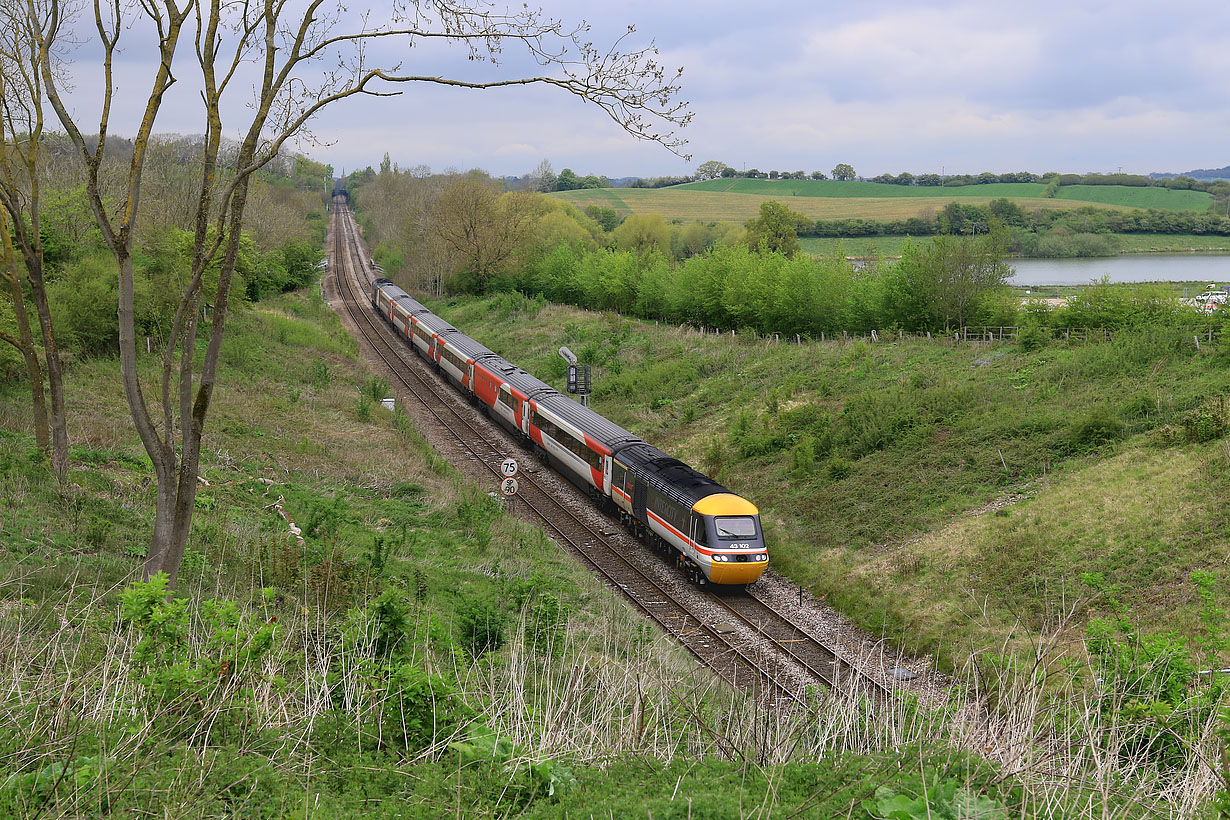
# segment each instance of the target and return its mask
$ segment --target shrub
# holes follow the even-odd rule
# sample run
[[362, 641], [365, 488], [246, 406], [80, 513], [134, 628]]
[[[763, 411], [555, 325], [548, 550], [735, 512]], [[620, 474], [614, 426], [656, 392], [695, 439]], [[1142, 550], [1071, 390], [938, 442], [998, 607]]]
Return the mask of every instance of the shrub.
[[1045, 347], [1050, 343], [1050, 335], [1048, 331], [1042, 327], [1037, 325], [1028, 325], [1021, 328], [1018, 337], [1018, 343], [1022, 350], [1028, 352], [1036, 351]]
[[459, 634], [463, 647], [476, 659], [486, 652], [498, 650], [505, 643], [504, 624], [504, 616], [497, 602], [487, 596], [462, 599], [458, 606], [458, 622]]
[[850, 474], [852, 467], [851, 463], [847, 460], [839, 456], [833, 456], [828, 462], [826, 466], [826, 474], [828, 478], [834, 481], [839, 481], [845, 478]]
[[430, 674], [410, 663], [403, 663], [390, 668], [381, 713], [381, 735], [385, 743], [412, 751], [426, 749], [452, 737], [473, 718], [473, 714], [449, 684], [440, 677]]
[[1125, 424], [1105, 406], [1096, 406], [1088, 411], [1085, 415], [1074, 422], [1067, 430], [1064, 442], [1068, 451], [1075, 453], [1086, 453], [1091, 452], [1102, 446], [1123, 439], [1126, 433]]
[[1227, 428], [1226, 413], [1218, 408], [1206, 406], [1190, 411], [1183, 416], [1180, 422], [1184, 432], [1186, 441], [1190, 443], [1204, 443], [1218, 439], [1225, 435]]

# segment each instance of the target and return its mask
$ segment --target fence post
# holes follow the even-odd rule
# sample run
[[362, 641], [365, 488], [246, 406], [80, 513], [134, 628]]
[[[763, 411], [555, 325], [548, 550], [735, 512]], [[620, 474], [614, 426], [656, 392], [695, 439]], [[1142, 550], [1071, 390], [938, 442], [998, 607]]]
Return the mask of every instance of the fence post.
[[1196, 350], [1199, 352], [1201, 348], [1200, 349], [1200, 344], [1199, 340], [1198, 335], [1194, 335], [1193, 338], [1195, 345]]

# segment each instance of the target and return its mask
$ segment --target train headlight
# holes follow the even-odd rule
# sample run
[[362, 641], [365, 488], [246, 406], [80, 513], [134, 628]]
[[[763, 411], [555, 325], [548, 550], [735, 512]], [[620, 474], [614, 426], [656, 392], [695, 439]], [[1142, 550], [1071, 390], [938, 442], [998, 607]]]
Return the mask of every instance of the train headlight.
[[767, 561], [768, 557], [767, 553], [762, 553], [758, 555], [757, 556], [757, 560], [760, 561]]
[[724, 562], [728, 560], [728, 556], [720, 554], [714, 554], [711, 559], [715, 562]]

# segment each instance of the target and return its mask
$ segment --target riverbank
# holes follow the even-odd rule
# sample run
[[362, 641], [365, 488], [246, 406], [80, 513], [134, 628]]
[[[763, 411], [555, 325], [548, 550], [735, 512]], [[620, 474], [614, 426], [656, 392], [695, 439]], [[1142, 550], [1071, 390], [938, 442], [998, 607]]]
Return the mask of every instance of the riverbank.
[[[1132, 234], [1112, 234], [1119, 249], [1118, 256], [1140, 254], [1230, 254], [1230, 237], [1206, 235]], [[908, 242], [926, 241], [929, 237], [885, 236], [870, 236], [844, 239], [806, 237], [799, 240], [802, 249], [809, 254], [822, 257], [838, 254], [857, 259], [882, 258], [898, 258]]]

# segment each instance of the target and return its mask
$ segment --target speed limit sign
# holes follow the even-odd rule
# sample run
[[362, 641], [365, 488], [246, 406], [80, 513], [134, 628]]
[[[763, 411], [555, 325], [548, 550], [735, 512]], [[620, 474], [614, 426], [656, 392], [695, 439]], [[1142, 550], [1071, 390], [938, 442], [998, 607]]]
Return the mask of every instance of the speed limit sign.
[[519, 469], [517, 461], [512, 458], [506, 458], [501, 464], [501, 473], [506, 477], [510, 478], [516, 475]]
[[500, 486], [502, 494], [509, 497], [516, 495], [518, 488], [518, 483], [516, 479], [512, 477], [508, 477], [503, 480]]

